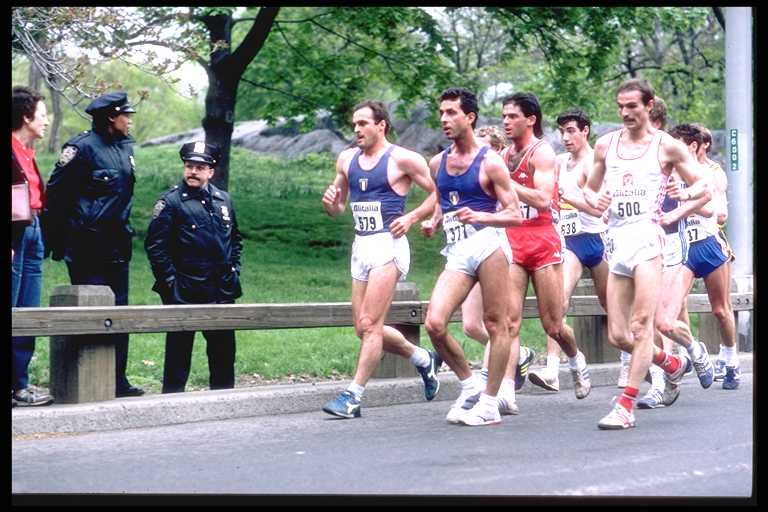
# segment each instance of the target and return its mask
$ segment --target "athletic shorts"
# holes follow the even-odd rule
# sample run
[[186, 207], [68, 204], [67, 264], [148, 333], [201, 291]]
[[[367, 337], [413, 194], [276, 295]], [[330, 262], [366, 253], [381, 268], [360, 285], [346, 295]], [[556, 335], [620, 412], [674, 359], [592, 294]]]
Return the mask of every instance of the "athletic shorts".
[[445, 246], [441, 252], [446, 258], [445, 269], [464, 273], [471, 276], [476, 277], [478, 267], [484, 261], [500, 247], [506, 258], [508, 263], [512, 263], [512, 252], [503, 229], [492, 227], [485, 227], [466, 238]]
[[693, 273], [696, 278], [704, 278], [723, 264], [728, 261], [728, 257], [720, 243], [714, 235], [710, 235], [706, 239], [692, 243], [688, 249], [686, 257], [683, 262]]
[[387, 264], [393, 261], [401, 274], [399, 280], [405, 280], [409, 270], [410, 260], [410, 249], [406, 235], [395, 239], [389, 231], [365, 236], [356, 235], [352, 246], [351, 267], [351, 274], [354, 279], [361, 281], [367, 281], [370, 270]]
[[639, 264], [663, 254], [665, 234], [662, 228], [656, 224], [640, 223], [636, 225], [630, 225], [620, 228], [609, 229], [606, 234], [605, 243], [606, 248], [605, 255], [611, 273], [633, 278], [634, 268]]
[[563, 261], [561, 237], [552, 223], [541, 226], [531, 226], [507, 228], [506, 232], [512, 251], [514, 263], [519, 265], [531, 273], [550, 265], [557, 264]]
[[665, 241], [663, 257], [664, 257], [664, 266], [666, 267], [678, 265], [682, 263], [684, 258], [684, 254], [687, 249], [688, 245], [684, 235], [682, 235], [678, 232], [665, 234]]
[[591, 268], [596, 266], [602, 262], [605, 249], [602, 233], [591, 233], [583, 232], [578, 234], [565, 237], [565, 248], [575, 254], [583, 266]]

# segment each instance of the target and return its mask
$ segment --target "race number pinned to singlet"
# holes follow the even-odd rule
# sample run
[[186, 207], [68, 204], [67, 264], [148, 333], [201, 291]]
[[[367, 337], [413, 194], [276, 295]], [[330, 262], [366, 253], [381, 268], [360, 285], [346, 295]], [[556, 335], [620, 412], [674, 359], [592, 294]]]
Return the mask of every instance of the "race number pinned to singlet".
[[707, 233], [705, 228], [702, 224], [700, 220], [694, 216], [692, 216], [687, 218], [685, 232], [686, 241], [690, 244], [699, 241], [703, 240], [707, 238]]
[[519, 203], [522, 216], [523, 220], [529, 220], [537, 218], [539, 215], [538, 209], [535, 208], [521, 201]]
[[356, 231], [361, 232], [374, 232], [383, 229], [384, 225], [381, 213], [381, 202], [375, 201], [373, 202], [355, 202], [351, 203], [351, 207]]
[[562, 236], [570, 236], [578, 234], [582, 228], [578, 210], [572, 209], [560, 209], [560, 217], [558, 223], [558, 230]]
[[443, 226], [446, 236], [446, 244], [452, 244], [467, 238], [476, 232], [475, 228], [471, 225], [462, 223], [458, 218], [456, 212], [452, 212], [443, 214]]

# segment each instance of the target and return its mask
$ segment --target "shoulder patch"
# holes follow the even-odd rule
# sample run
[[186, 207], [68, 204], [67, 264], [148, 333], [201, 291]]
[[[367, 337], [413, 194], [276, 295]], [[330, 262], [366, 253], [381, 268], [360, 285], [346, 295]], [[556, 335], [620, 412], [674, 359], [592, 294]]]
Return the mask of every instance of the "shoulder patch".
[[165, 207], [166, 203], [164, 199], [159, 199], [156, 203], [153, 208], [153, 213], [152, 211], [153, 219], [157, 218]]
[[58, 163], [61, 165], [65, 165], [69, 163], [77, 154], [78, 150], [76, 146], [67, 145], [63, 148], [60, 155]]

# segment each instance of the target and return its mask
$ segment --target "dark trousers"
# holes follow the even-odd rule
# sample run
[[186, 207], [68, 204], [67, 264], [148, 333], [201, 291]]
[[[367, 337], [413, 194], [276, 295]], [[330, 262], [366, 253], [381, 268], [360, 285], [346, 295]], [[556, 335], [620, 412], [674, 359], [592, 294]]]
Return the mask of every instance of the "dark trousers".
[[[71, 283], [75, 285], [105, 285], [110, 287], [115, 295], [115, 306], [128, 305], [129, 266], [129, 262], [104, 262], [66, 261]], [[114, 339], [116, 366], [116, 389], [118, 393], [131, 386], [126, 377], [129, 335], [127, 333], [110, 335]]]
[[[167, 333], [164, 366], [162, 393], [183, 392], [190, 373], [191, 360], [195, 331]], [[207, 343], [207, 353], [210, 377], [209, 382], [210, 389], [227, 389], [234, 388], [235, 334], [231, 329], [222, 331], [202, 331]]]

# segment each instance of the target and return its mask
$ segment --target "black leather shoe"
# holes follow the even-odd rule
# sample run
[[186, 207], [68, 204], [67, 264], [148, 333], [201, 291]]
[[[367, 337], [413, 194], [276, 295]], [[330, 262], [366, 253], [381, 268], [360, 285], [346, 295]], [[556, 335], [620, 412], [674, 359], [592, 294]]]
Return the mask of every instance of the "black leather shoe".
[[133, 386], [128, 386], [127, 388], [119, 389], [116, 393], [116, 397], [134, 397], [143, 395], [146, 392], [141, 388]]

